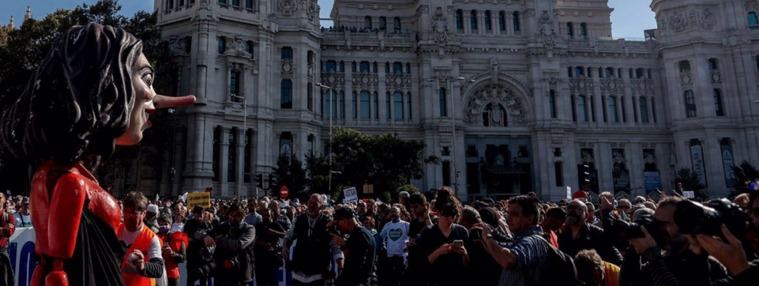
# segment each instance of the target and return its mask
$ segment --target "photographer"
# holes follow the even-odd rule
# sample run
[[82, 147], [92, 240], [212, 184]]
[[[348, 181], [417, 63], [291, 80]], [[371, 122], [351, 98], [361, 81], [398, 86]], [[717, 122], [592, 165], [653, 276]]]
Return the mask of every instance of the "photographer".
[[[630, 242], [636, 254], [641, 256], [640, 268], [636, 269], [634, 265], [627, 263], [622, 267], [622, 285], [653, 285], [657, 286], [700, 285], [727, 285], [729, 279], [724, 267], [717, 261], [708, 257], [695, 241], [695, 236], [685, 234], [681, 229], [683, 222], [675, 218], [682, 216], [682, 204], [687, 201], [671, 196], [660, 203], [654, 215], [656, 220], [662, 231], [657, 236], [661, 244], [659, 245], [647, 228], [641, 226], [642, 236], [638, 238], [631, 238]], [[696, 220], [695, 215], [691, 215], [692, 223]], [[634, 282], [629, 282], [634, 278]]]
[[214, 255], [216, 266], [214, 278], [217, 285], [246, 285], [253, 281], [254, 265], [254, 260], [253, 245], [255, 238], [255, 227], [243, 222], [244, 212], [240, 205], [236, 202], [231, 204], [227, 211], [227, 220], [223, 223], [216, 227], [203, 238], [204, 242], [207, 247], [216, 246]]
[[208, 278], [212, 270], [215, 266], [213, 259], [213, 247], [206, 247], [203, 238], [213, 229], [212, 220], [212, 215], [204, 210], [202, 206], [196, 206], [191, 210], [192, 218], [188, 220], [184, 227], [184, 231], [187, 235], [189, 239], [186, 255], [188, 277], [187, 282], [187, 286], [195, 286], [198, 280], [201, 286], [206, 286]]

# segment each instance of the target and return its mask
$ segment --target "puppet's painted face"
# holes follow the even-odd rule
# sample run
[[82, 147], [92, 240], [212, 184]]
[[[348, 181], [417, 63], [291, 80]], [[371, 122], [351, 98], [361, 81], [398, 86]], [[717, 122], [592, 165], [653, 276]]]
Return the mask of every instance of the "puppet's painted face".
[[132, 80], [135, 94], [134, 103], [130, 116], [129, 124], [127, 130], [120, 136], [116, 140], [116, 144], [126, 146], [138, 144], [142, 139], [143, 135], [143, 131], [151, 126], [151, 124], [148, 119], [149, 115], [156, 111], [153, 101], [156, 96], [154, 89], [153, 91], [154, 72], [152, 67], [145, 56], [141, 54], [132, 68]]

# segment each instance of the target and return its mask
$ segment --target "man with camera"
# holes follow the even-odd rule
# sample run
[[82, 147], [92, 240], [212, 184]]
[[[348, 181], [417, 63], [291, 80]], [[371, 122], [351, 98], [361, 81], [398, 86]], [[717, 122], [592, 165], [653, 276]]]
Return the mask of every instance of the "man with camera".
[[335, 213], [332, 224], [343, 234], [347, 236], [346, 241], [339, 236], [333, 234], [333, 239], [336, 245], [341, 247], [345, 254], [345, 267], [335, 281], [335, 286], [368, 286], [375, 269], [376, 245], [372, 234], [365, 228], [358, 223], [354, 211], [346, 207], [338, 209]]
[[[660, 202], [654, 215], [657, 223], [661, 231], [650, 230], [644, 226], [640, 226], [642, 234], [639, 238], [630, 238], [630, 243], [636, 254], [640, 256], [640, 268], [629, 261], [622, 268], [622, 284], [666, 286], [683, 285], [728, 285], [729, 278], [725, 269], [718, 261], [709, 257], [697, 242], [695, 234], [686, 234], [681, 231], [684, 222], [675, 218], [682, 215], [683, 204], [694, 204], [695, 203], [675, 197], [670, 197]], [[695, 223], [697, 217], [692, 217]], [[656, 238], [651, 233], [656, 234]]]
[[213, 258], [213, 253], [214, 247], [207, 247], [202, 239], [213, 229], [212, 220], [212, 215], [204, 210], [202, 206], [195, 206], [191, 212], [192, 217], [185, 225], [183, 231], [187, 234], [189, 241], [186, 251], [187, 270], [188, 274], [187, 283], [188, 286], [195, 286], [198, 280], [201, 286], [206, 286], [208, 278], [215, 265]]
[[231, 204], [227, 212], [227, 220], [216, 227], [203, 238], [204, 242], [207, 247], [215, 246], [214, 259], [215, 257], [216, 266], [214, 278], [217, 285], [246, 285], [253, 281], [254, 265], [254, 254], [253, 249], [255, 237], [255, 230], [254, 226], [248, 224], [243, 221], [244, 217], [244, 211], [240, 205], [236, 202]]

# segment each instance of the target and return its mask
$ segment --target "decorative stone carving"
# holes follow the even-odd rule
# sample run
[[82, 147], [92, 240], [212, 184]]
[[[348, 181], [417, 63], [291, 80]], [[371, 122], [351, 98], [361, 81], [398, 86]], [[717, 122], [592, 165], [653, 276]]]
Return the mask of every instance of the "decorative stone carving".
[[707, 30], [711, 30], [716, 24], [716, 19], [714, 15], [711, 11], [711, 10], [707, 8], [702, 11], [701, 16], [698, 20], [699, 20], [699, 25], [702, 29]]
[[661, 31], [680, 32], [691, 29], [713, 30], [715, 25], [717, 24], [716, 17], [710, 8], [683, 8], [667, 12], [665, 15], [657, 18], [657, 25]]
[[471, 123], [481, 122], [483, 119], [482, 117], [484, 110], [488, 105], [493, 104], [492, 106], [501, 106], [506, 109], [506, 113], [507, 113], [512, 122], [524, 123], [526, 114], [523, 104], [519, 97], [514, 94], [512, 90], [505, 87], [499, 84], [490, 84], [478, 90], [470, 97], [466, 106], [467, 121]]
[[343, 73], [330, 73], [328, 74], [322, 74], [321, 78], [322, 78], [321, 82], [326, 84], [328, 86], [335, 88], [339, 87], [343, 87], [345, 84], [345, 78]]
[[367, 90], [373, 91], [377, 90], [378, 82], [378, 76], [375, 74], [360, 74], [352, 78], [352, 84], [354, 89]]
[[539, 31], [541, 36], [553, 36], [556, 34], [553, 25], [553, 20], [548, 11], [547, 10], [543, 10], [541, 16], [539, 20], [540, 27]]
[[[576, 93], [592, 93], [594, 85], [592, 80], [591, 79], [573, 78], [575, 79], [570, 79], [569, 83], [570, 89], [571, 90]], [[604, 83], [602, 80], [602, 90], [604, 87]]]
[[687, 27], [688, 23], [688, 21], [685, 15], [684, 11], [680, 10], [676, 11], [675, 11], [670, 15], [668, 20], [669, 24], [669, 28], [675, 32], [680, 32], [684, 31]]
[[296, 0], [279, 0], [279, 6], [278, 4], [279, 11], [282, 15], [286, 16], [290, 16], [297, 12], [298, 6], [296, 2]]
[[407, 91], [411, 89], [411, 77], [407, 75], [388, 74], [385, 81], [386, 87], [388, 91], [401, 90]]
[[682, 71], [684, 72], [680, 72], [680, 75], [681, 83], [683, 86], [690, 85], [694, 82], [692, 82], [692, 77], [690, 71]]
[[225, 54], [230, 55], [241, 57], [249, 58], [252, 56], [251, 55], [248, 51], [246, 43], [242, 38], [236, 37], [232, 45], [230, 50], [229, 48]]
[[294, 68], [292, 60], [282, 60], [281, 65], [281, 69], [283, 77], [292, 77], [294, 72]]
[[177, 38], [176, 36], [172, 36], [168, 41], [171, 54], [177, 56], [187, 56], [186, 49], [185, 50], [186, 40], [183, 38]]
[[449, 38], [448, 33], [447, 19], [443, 12], [441, 7], [437, 7], [435, 14], [433, 18], [433, 25], [434, 39], [436, 43], [443, 45], [447, 44]]

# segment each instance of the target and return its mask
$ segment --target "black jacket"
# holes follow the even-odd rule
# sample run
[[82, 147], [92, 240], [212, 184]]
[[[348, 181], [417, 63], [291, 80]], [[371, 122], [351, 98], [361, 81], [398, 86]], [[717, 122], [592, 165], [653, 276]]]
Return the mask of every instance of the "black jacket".
[[217, 285], [245, 285], [253, 281], [255, 264], [254, 253], [255, 228], [242, 221], [237, 227], [226, 222], [213, 229], [212, 235], [216, 244], [216, 249], [214, 255], [216, 263], [215, 280]]
[[616, 265], [622, 265], [623, 257], [616, 247], [612, 244], [612, 240], [607, 237], [603, 229], [594, 225], [586, 224], [580, 231], [575, 239], [572, 235], [572, 232], [568, 230], [559, 235], [558, 239], [560, 250], [573, 257], [581, 250], [588, 249], [594, 249], [601, 256], [603, 260]]
[[314, 275], [318, 274], [329, 275], [329, 269], [332, 258], [330, 243], [332, 238], [327, 229], [327, 225], [330, 220], [327, 216], [321, 215], [313, 222], [313, 227], [309, 223], [309, 219], [307, 214], [302, 214], [295, 219], [292, 239], [294, 240], [295, 245], [292, 255], [292, 261], [290, 262], [291, 270], [309, 275]]
[[350, 236], [347, 240], [343, 249], [345, 253], [345, 267], [335, 283], [338, 286], [369, 285], [369, 280], [374, 272], [375, 267], [376, 249], [376, 244], [374, 238], [370, 232], [361, 226], [357, 226], [350, 234]]

